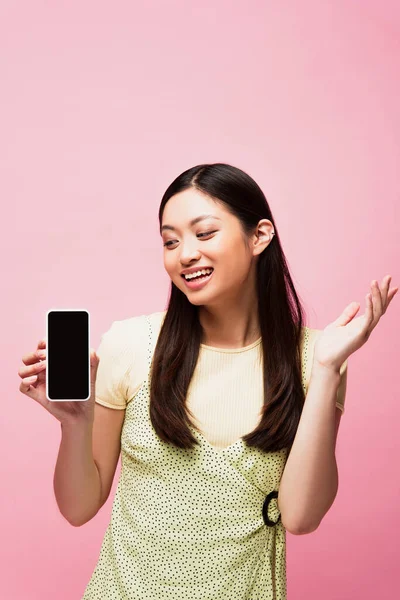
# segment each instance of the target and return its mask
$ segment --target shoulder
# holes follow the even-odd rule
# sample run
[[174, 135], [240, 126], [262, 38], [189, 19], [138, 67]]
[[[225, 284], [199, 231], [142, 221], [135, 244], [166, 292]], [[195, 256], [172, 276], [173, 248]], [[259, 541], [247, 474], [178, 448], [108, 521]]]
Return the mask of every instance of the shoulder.
[[160, 327], [163, 319], [164, 312], [160, 311], [147, 314], [142, 314], [124, 319], [113, 321], [110, 328], [103, 335], [97, 353], [100, 359], [96, 382], [96, 401], [110, 408], [126, 408], [127, 405], [136, 395], [146, 377], [148, 365], [147, 349], [149, 337], [149, 323], [156, 330]]
[[166, 310], [162, 311], [159, 311], [151, 313], [147, 315], [146, 315], [151, 325], [156, 329], [158, 333], [161, 328], [162, 325], [167, 312]]
[[142, 314], [135, 316], [129, 317], [125, 319], [113, 321], [113, 322], [106, 335], [112, 334], [114, 340], [118, 340], [122, 343], [135, 343], [135, 341], [141, 341], [148, 336], [148, 323], [157, 329], [161, 327], [166, 311], [157, 311], [157, 312]]

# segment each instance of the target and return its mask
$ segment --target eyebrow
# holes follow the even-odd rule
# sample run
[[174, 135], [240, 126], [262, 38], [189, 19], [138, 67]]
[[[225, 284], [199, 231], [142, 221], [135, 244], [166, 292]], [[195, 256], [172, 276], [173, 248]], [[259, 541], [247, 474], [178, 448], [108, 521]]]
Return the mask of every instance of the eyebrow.
[[[210, 218], [221, 220], [220, 218], [214, 215], [210, 214], [205, 214], [197, 217], [193, 219], [189, 222], [189, 225], [192, 226], [199, 222], [200, 221], [205, 219]], [[161, 231], [168, 230], [176, 231], [176, 229], [172, 226], [167, 224], [162, 226]]]

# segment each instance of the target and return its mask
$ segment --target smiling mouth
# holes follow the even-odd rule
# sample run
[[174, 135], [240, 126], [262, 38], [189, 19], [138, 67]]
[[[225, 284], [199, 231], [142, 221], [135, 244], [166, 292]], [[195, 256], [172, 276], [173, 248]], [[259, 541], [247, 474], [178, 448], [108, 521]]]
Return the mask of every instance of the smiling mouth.
[[212, 278], [214, 271], [213, 269], [210, 274], [204, 275], [199, 276], [192, 279], [186, 280], [184, 276], [182, 274], [182, 277], [185, 283], [185, 285], [188, 289], [195, 290], [200, 290], [204, 288]]
[[206, 269], [209, 271], [211, 270], [211, 272], [204, 275], [202, 275], [194, 277], [187, 279], [183, 273], [181, 276], [185, 282], [200, 281], [207, 278], [208, 277], [212, 274], [214, 270], [213, 268]]

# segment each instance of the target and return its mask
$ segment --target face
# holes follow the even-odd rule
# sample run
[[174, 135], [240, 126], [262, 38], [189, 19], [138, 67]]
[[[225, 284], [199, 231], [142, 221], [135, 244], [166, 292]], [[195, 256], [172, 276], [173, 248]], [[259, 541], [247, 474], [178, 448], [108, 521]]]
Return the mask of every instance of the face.
[[[173, 283], [186, 295], [191, 303], [199, 305], [219, 304], [237, 297], [243, 290], [255, 266], [256, 257], [268, 244], [269, 234], [273, 227], [270, 221], [263, 220], [266, 236], [262, 236], [258, 246], [253, 244], [253, 237], [247, 239], [241, 228], [240, 221], [226, 209], [222, 203], [218, 203], [197, 190], [188, 189], [170, 198], [165, 206], [162, 219], [162, 239], [164, 247], [164, 266]], [[193, 279], [188, 284], [182, 276], [182, 270], [194, 268], [201, 270], [208, 267], [213, 269], [212, 275], [201, 279]], [[191, 223], [195, 218], [197, 222]]]

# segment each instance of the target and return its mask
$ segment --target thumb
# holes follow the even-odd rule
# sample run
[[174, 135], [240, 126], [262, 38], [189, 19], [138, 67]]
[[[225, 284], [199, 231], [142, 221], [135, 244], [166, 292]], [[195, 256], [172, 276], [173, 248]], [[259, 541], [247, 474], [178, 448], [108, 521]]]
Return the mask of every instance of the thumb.
[[351, 302], [351, 303], [347, 305], [341, 314], [335, 322], [335, 325], [340, 326], [344, 326], [352, 320], [359, 310], [360, 308], [360, 304], [356, 302]]

